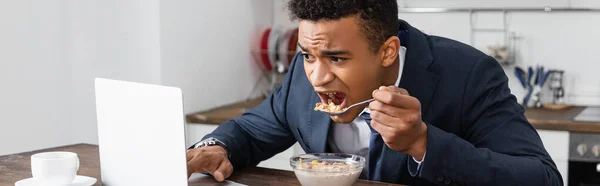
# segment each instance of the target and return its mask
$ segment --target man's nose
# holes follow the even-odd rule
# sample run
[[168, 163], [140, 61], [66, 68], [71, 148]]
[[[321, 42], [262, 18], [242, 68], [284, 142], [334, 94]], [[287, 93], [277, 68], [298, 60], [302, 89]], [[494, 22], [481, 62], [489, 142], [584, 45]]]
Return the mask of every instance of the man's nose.
[[312, 74], [311, 73], [310, 81], [311, 79], [311, 84], [315, 87], [323, 86], [332, 81], [336, 78], [335, 77], [325, 62], [317, 61], [314, 63], [315, 67]]

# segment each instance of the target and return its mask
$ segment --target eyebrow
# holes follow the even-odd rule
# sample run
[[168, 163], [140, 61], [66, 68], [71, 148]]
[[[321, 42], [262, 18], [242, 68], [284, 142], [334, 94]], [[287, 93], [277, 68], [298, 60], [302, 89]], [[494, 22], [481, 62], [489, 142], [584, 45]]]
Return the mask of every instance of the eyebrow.
[[[349, 54], [349, 51], [345, 50], [322, 50], [320, 53], [323, 55], [327, 56], [331, 56], [340, 55]], [[300, 43], [298, 43], [298, 47], [303, 51], [308, 51], [307, 49], [300, 45]]]
[[300, 43], [297, 44], [299, 48], [303, 51], [309, 51], [307, 49], [300, 45]]

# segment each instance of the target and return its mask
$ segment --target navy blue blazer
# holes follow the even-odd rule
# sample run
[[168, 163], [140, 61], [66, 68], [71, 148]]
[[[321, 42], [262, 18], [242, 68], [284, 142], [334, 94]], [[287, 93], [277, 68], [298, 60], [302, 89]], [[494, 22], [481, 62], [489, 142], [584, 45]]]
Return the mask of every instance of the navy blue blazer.
[[[562, 185], [562, 179], [554, 163], [546, 151], [536, 130], [525, 118], [523, 107], [519, 105], [509, 89], [507, 76], [496, 60], [469, 46], [449, 39], [427, 35], [401, 20], [400, 30], [405, 32], [399, 37], [407, 50], [404, 69], [399, 87], [403, 88], [420, 101], [422, 108], [422, 119], [428, 126], [426, 156], [419, 173], [414, 177], [409, 173], [408, 164], [412, 159], [406, 154], [385, 147], [381, 156], [383, 163], [375, 172], [378, 181], [415, 185], [512, 185], [539, 186]], [[230, 154], [230, 160], [236, 170], [249, 166], [255, 166], [260, 162], [269, 158], [298, 142], [307, 153], [328, 152], [327, 137], [332, 121], [328, 115], [314, 111], [314, 104], [321, 101], [305, 75], [302, 56], [297, 53], [283, 82], [263, 103], [239, 117], [233, 119], [222, 124], [213, 132], [203, 138], [215, 137], [225, 143]]]

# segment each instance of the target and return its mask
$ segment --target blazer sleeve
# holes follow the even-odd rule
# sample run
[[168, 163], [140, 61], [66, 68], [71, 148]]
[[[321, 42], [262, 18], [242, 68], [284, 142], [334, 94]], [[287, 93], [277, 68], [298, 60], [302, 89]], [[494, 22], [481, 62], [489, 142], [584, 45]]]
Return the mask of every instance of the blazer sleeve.
[[419, 177], [440, 185], [445, 185], [452, 183], [459, 185], [542, 185], [546, 186], [563, 185], [563, 180], [554, 163], [545, 149], [536, 130], [525, 117], [523, 107], [517, 103], [516, 98], [512, 95], [508, 86], [508, 79], [500, 65], [492, 57], [486, 56], [475, 63], [471, 70], [465, 90], [462, 106], [461, 126], [463, 131], [462, 138], [428, 124], [428, 131], [427, 158], [423, 163]]
[[302, 58], [298, 58], [299, 54], [295, 54], [294, 61], [290, 66], [290, 70], [286, 75], [284, 80], [281, 85], [276, 88], [273, 93], [264, 100], [261, 104], [240, 116], [222, 124], [214, 131], [203, 138], [204, 139], [212, 137], [218, 139], [224, 143], [229, 154], [229, 158], [234, 168], [239, 169], [249, 166], [255, 166], [262, 161], [267, 159], [291, 147], [296, 141], [288, 126], [285, 113], [287, 101], [293, 73], [304, 73], [302, 72], [294, 72], [294, 66], [298, 64], [302, 65]]

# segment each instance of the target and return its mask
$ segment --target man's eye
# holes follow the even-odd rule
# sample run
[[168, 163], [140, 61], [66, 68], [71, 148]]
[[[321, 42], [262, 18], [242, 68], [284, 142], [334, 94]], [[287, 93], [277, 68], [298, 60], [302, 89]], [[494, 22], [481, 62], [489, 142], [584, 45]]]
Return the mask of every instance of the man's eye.
[[302, 54], [304, 58], [305, 61], [313, 61], [315, 57], [309, 54]]
[[330, 60], [334, 63], [339, 63], [344, 61], [348, 59], [344, 58], [336, 57], [330, 57]]

